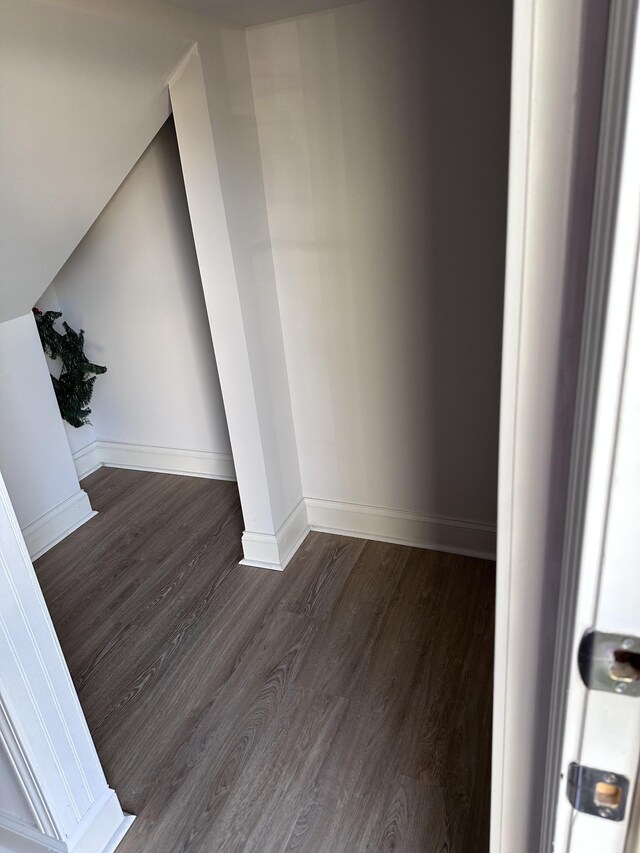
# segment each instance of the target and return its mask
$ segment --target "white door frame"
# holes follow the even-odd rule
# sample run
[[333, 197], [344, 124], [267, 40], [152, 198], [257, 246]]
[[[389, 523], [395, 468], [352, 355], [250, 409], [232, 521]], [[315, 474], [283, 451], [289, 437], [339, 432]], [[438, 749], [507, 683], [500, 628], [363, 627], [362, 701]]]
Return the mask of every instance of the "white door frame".
[[[567, 334], [579, 343], [583, 324], [580, 301], [575, 303], [576, 271], [571, 269], [572, 251], [589, 252], [591, 198], [584, 188], [595, 183], [595, 162], [580, 173], [580, 146], [586, 133], [579, 112], [587, 106], [592, 120], [586, 134], [597, 134], [601, 97], [601, 79], [586, 79], [584, 50], [604, 54], [607, 34], [606, 4], [596, 7], [587, 0], [515, 0], [514, 11], [509, 197], [501, 405], [491, 827], [491, 853], [537, 853], [541, 843], [549, 711], [554, 652], [572, 443], [573, 427], [579, 360], [570, 365], [563, 353]], [[578, 317], [566, 317], [567, 303]]]
[[14, 814], [0, 812], [0, 848], [28, 853], [39, 851], [92, 853], [113, 851], [134, 818], [124, 815], [115, 792], [109, 788], [99, 760], [4, 483], [0, 475], [0, 782], [3, 786], [12, 786], [22, 807]]
[[582, 682], [577, 668], [578, 650], [583, 635], [590, 630], [637, 635], [640, 621], [637, 570], [638, 528], [637, 441], [638, 356], [640, 352], [640, 288], [638, 266], [640, 238], [640, 27], [636, 2], [612, 2], [599, 158], [580, 381], [578, 391], [571, 487], [559, 611], [543, 828], [545, 849], [567, 850], [623, 850], [629, 821], [603, 821], [575, 813], [566, 795], [566, 772], [571, 761], [617, 772], [631, 779], [631, 798], [638, 767], [640, 728], [634, 723], [640, 713], [640, 701], [601, 691], [589, 691]]

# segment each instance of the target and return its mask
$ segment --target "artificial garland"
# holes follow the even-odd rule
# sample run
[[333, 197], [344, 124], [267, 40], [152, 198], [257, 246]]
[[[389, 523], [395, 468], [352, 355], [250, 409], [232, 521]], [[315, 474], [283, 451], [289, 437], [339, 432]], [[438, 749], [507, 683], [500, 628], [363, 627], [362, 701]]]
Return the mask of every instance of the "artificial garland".
[[62, 312], [50, 311], [43, 312], [34, 307], [33, 312], [41, 342], [45, 353], [53, 360], [60, 359], [62, 366], [59, 377], [51, 377], [60, 412], [64, 420], [74, 427], [80, 427], [88, 423], [91, 410], [88, 406], [92, 396], [96, 375], [105, 373], [108, 368], [89, 362], [84, 353], [84, 329], [78, 333], [63, 321], [64, 334], [58, 332], [55, 326], [56, 321], [62, 316]]

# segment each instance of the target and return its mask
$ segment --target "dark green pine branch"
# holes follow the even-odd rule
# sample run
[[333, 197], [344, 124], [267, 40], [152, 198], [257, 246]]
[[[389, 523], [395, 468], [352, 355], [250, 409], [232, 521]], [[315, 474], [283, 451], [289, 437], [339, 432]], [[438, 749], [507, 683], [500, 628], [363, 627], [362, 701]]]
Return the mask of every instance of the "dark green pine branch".
[[107, 368], [89, 361], [84, 352], [84, 330], [77, 332], [63, 321], [64, 335], [55, 328], [56, 321], [62, 316], [61, 312], [50, 311], [42, 312], [35, 308], [33, 310], [40, 339], [45, 352], [52, 360], [60, 360], [62, 365], [59, 377], [51, 376], [61, 415], [71, 426], [80, 427], [88, 423], [91, 410], [89, 406], [93, 391], [96, 375], [105, 373]]

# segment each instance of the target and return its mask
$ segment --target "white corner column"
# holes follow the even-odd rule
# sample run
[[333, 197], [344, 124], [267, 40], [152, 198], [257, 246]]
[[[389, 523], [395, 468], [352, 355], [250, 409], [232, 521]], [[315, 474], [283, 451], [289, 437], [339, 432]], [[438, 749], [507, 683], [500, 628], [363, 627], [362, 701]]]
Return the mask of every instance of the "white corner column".
[[[264, 225], [260, 217], [261, 172], [255, 162], [260, 153], [243, 117], [241, 122], [228, 105], [233, 87], [250, 84], [246, 63], [246, 80], [229, 80], [221, 56], [230, 50], [247, 51], [243, 33], [239, 32], [237, 42], [226, 43], [224, 52], [213, 42], [200, 45], [207, 53], [206, 65], [195, 47], [169, 86], [191, 221], [229, 431], [245, 526], [243, 538], [244, 564], [282, 571], [310, 530], [303, 500], [275, 280], [268, 236], [257, 240], [256, 231], [268, 230], [265, 207]], [[218, 137], [214, 140], [214, 118]], [[242, 149], [242, 157], [232, 149]]]
[[0, 476], [0, 702], [0, 848], [21, 853], [56, 851], [63, 853], [111, 853], [134, 819], [122, 813], [116, 794], [108, 786], [70, 676], [3, 480]]

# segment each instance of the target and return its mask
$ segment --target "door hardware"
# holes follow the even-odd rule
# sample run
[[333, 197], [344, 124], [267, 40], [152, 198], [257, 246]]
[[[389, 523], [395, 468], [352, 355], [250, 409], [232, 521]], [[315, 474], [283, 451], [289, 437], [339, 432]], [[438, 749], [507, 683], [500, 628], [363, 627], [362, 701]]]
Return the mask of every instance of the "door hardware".
[[623, 695], [635, 697], [640, 696], [640, 638], [634, 636], [591, 631], [584, 635], [579, 647], [578, 658], [579, 671], [583, 681], [589, 689], [613, 692]]
[[621, 821], [624, 817], [629, 786], [629, 780], [619, 774], [588, 767], [571, 762], [567, 778], [567, 796], [573, 807], [578, 811], [612, 821]]

